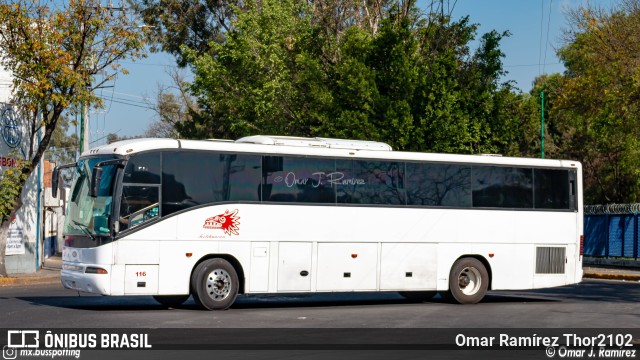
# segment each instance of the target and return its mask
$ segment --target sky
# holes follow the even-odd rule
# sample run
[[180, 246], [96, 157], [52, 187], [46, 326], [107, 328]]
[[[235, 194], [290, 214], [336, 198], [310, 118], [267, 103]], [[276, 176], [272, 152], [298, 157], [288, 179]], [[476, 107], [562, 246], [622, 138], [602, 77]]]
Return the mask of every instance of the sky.
[[[563, 45], [562, 34], [568, 27], [566, 20], [566, 10], [587, 4], [587, 0], [449, 0], [449, 5], [454, 5], [452, 14], [453, 20], [469, 15], [471, 23], [479, 24], [477, 38], [493, 29], [499, 32], [509, 31], [512, 35], [502, 40], [501, 48], [505, 56], [503, 60], [504, 68], [508, 73], [503, 77], [503, 81], [514, 81], [517, 88], [524, 92], [529, 91], [535, 78], [541, 74], [562, 72], [564, 68], [556, 55], [556, 50]], [[134, 62], [124, 62], [124, 67], [129, 71], [129, 75], [122, 75], [114, 81], [113, 86], [102, 90], [100, 95], [105, 99], [105, 109], [90, 112], [91, 147], [105, 144], [108, 133], [114, 133], [120, 136], [138, 136], [143, 135], [149, 124], [156, 120], [156, 114], [150, 107], [149, 102], [154, 102], [159, 86], [171, 86], [171, 81], [168, 73], [176, 68], [174, 58], [167, 54], [151, 54], [148, 58]], [[600, 5], [609, 6], [618, 2], [617, 0], [596, 0]], [[431, 0], [419, 0], [417, 5], [424, 8]]]

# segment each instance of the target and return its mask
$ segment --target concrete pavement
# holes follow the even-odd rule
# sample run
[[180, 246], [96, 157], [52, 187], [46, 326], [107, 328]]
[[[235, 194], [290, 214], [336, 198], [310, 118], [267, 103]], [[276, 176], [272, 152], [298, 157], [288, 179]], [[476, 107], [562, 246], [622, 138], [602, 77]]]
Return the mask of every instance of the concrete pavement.
[[632, 281], [640, 281], [640, 268], [624, 268], [604, 267], [587, 266], [583, 267], [584, 273], [584, 278], [601, 279], [615, 280]]
[[34, 273], [16, 274], [10, 274], [9, 277], [0, 277], [0, 287], [18, 285], [39, 284], [60, 283], [60, 271], [62, 267], [62, 258], [53, 256], [45, 259], [43, 267]]
[[[43, 268], [34, 273], [28, 274], [13, 274], [8, 277], [0, 278], [0, 287], [4, 286], [21, 285], [35, 284], [56, 283], [60, 283], [60, 270], [62, 266], [62, 261], [60, 257], [51, 257], [45, 260]], [[625, 268], [597, 266], [590, 265], [583, 267], [584, 278], [617, 280], [628, 281], [635, 281], [640, 282], [640, 268]]]

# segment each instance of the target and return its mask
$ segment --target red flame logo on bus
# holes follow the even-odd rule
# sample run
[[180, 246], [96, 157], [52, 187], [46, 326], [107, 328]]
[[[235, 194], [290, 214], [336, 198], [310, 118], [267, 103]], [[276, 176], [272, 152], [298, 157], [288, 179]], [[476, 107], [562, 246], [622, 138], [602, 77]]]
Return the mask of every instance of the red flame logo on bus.
[[238, 208], [231, 211], [227, 210], [222, 214], [206, 219], [203, 228], [208, 229], [220, 229], [224, 231], [226, 235], [239, 235], [239, 225], [240, 225], [238, 213]]

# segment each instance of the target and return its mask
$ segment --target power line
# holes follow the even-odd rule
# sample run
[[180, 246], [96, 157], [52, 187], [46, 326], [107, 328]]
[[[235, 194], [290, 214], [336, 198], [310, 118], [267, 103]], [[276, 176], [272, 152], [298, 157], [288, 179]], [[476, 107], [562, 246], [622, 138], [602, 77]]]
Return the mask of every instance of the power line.
[[505, 68], [522, 67], [531, 67], [547, 65], [556, 65], [563, 64], [560, 62], [557, 62], [553, 63], [544, 63], [526, 64], [508, 65], [504, 65]]
[[541, 0], [541, 11], [540, 30], [539, 51], [539, 57], [538, 61], [539, 67], [539, 75], [541, 74], [541, 70], [540, 65], [542, 61], [542, 48], [543, 30], [544, 10], [544, 0]]
[[[143, 101], [135, 100], [114, 96], [113, 96], [108, 100], [113, 100], [113, 99], [130, 103], [135, 104], [146, 106], [150, 105], [149, 104]], [[107, 100], [106, 98], [105, 100]]]
[[179, 66], [171, 64], [152, 63], [136, 62], [126, 62], [122, 61], [119, 63], [125, 64], [136, 65], [151, 66], [166, 67], [179, 68]]
[[[131, 103], [124, 101], [114, 99], [110, 99], [111, 102], [127, 105], [142, 108], [150, 110], [155, 110], [153, 107], [147, 106]], [[104, 99], [102, 100], [108, 100], [106, 99], [102, 98]]]
[[545, 71], [546, 63], [548, 47], [549, 47], [549, 34], [550, 30], [551, 14], [553, 0], [550, 0], [549, 10], [548, 15], [548, 22], [546, 39], [545, 46], [545, 52], [543, 64], [543, 74]]
[[143, 99], [144, 101], [145, 97], [143, 97], [131, 94], [119, 92], [113, 91], [113, 93], [121, 95], [129, 96], [130, 97], [142, 99]]

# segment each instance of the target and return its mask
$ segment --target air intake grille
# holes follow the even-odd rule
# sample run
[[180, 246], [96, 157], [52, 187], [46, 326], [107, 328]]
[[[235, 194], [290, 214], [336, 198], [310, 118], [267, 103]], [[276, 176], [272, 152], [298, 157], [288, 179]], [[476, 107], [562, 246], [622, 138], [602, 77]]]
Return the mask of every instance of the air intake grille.
[[536, 247], [536, 274], [563, 274], [565, 270], [566, 248], [562, 247]]

